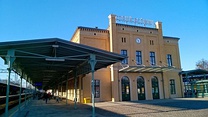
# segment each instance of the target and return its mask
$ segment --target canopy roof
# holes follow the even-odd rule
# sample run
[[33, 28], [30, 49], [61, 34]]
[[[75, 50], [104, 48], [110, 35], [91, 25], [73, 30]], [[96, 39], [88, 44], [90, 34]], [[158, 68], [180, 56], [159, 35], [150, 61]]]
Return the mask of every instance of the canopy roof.
[[178, 73], [184, 77], [187, 75], [187, 76], [200, 75], [208, 74], [208, 71], [207, 70], [199, 69], [195, 69], [195, 70], [181, 71], [182, 72]]
[[107, 67], [109, 65], [113, 64], [122, 60], [127, 57], [122, 55], [106, 51], [88, 46], [71, 42], [57, 38], [47, 38], [49, 39], [44, 39], [26, 40], [20, 41], [0, 42], [0, 57], [6, 61], [6, 57], [8, 54], [8, 50], [13, 50], [15, 54], [14, 53], [15, 60], [12, 67], [14, 71], [21, 75], [24, 78], [29, 78], [33, 83], [40, 83], [44, 88], [51, 87], [57, 83], [63, 81], [61, 79], [67, 75], [67, 77], [72, 78], [75, 70], [77, 75], [86, 74], [91, 72], [91, 68], [89, 62], [91, 54], [95, 56], [97, 62], [95, 66], [95, 70]]
[[142, 73], [159, 73], [168, 71], [172, 70], [176, 70], [179, 71], [181, 70], [174, 68], [176, 67], [169, 67], [155, 66], [146, 66], [142, 65], [144, 66], [140, 65], [142, 66], [138, 65], [140, 66], [128, 66], [123, 68], [118, 71], [121, 72], [128, 73], [126, 72], [139, 73], [137, 72]]

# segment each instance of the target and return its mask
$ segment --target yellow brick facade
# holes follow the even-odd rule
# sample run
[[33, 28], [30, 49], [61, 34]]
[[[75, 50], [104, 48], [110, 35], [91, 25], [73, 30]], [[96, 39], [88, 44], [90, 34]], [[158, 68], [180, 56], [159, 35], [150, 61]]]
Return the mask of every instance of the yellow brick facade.
[[[102, 69], [95, 72], [95, 80], [100, 80], [99, 89], [100, 96], [94, 100], [96, 101], [124, 101], [124, 92], [129, 96], [127, 100], [132, 101], [139, 100], [139, 92], [144, 91], [144, 100], [149, 100], [156, 99], [152, 92], [158, 93], [158, 99], [171, 98], [178, 97], [182, 97], [182, 93], [181, 90], [182, 84], [178, 74], [181, 68], [178, 43], [179, 38], [163, 36], [162, 29], [162, 22], [155, 22], [155, 28], [150, 28], [116, 23], [116, 15], [109, 15], [109, 28], [105, 29], [82, 27], [78, 27], [71, 39], [72, 43], [73, 42], [79, 43], [120, 54], [121, 50], [127, 50], [128, 64], [117, 63], [111, 66]], [[155, 60], [156, 66], [161, 66], [159, 67], [167, 66], [167, 54], [171, 55], [172, 65], [174, 68], [174, 70], [169, 70], [161, 72], [154, 72], [154, 68], [151, 72], [144, 72], [140, 71], [134, 72], [120, 72], [119, 70], [127, 66], [137, 66], [136, 61], [136, 51], [142, 51], [142, 65], [147, 66], [146, 71], [150, 65], [151, 67], [150, 58], [150, 52], [155, 52]], [[83, 98], [87, 97], [91, 97], [91, 74], [88, 74], [84, 76], [79, 76], [78, 89], [79, 94], [78, 99], [79, 102], [83, 102]], [[141, 76], [144, 80], [144, 88], [138, 89], [138, 85], [137, 78]], [[153, 88], [151, 79], [156, 76], [159, 85], [155, 88]], [[171, 94], [171, 88], [170, 81], [174, 80], [175, 93]], [[124, 77], [128, 77], [129, 80], [129, 84], [124, 86], [122, 79]], [[140, 43], [135, 42], [138, 37], [140, 39]]]

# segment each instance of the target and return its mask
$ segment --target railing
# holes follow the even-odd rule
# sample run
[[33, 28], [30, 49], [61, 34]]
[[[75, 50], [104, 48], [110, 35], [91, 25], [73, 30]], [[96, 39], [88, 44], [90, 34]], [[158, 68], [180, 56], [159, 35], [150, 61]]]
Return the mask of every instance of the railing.
[[[9, 109], [13, 108], [14, 107], [19, 104], [19, 95], [18, 94], [16, 95], [10, 95], [9, 98], [9, 103], [8, 106], [9, 104]], [[6, 100], [6, 96], [0, 96], [0, 115], [4, 113], [5, 112], [6, 102], [5, 104]], [[25, 100], [25, 94], [23, 94], [25, 93], [21, 94], [21, 102], [24, 102]], [[26, 99], [27, 101], [29, 97], [30, 98], [32, 95], [28, 93], [27, 95], [26, 93]]]

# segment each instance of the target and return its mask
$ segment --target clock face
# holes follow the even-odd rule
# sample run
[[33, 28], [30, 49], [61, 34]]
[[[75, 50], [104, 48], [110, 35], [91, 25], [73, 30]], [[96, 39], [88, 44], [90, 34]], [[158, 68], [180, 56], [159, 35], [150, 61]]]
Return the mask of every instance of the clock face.
[[136, 43], [141, 43], [141, 39], [140, 38], [136, 38]]

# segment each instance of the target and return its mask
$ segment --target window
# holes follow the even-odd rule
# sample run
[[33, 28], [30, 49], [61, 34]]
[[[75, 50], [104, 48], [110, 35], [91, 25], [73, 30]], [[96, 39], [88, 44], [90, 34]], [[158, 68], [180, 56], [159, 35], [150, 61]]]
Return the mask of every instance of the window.
[[150, 52], [150, 64], [152, 65], [156, 65], [155, 54], [155, 52]]
[[172, 56], [169, 54], [167, 54], [167, 62], [168, 66], [172, 66]]
[[141, 51], [136, 51], [136, 64], [138, 65], [142, 65], [142, 55]]
[[122, 43], [126, 43], [126, 38], [124, 37], [122, 37]]
[[[127, 56], [127, 50], [121, 50], [121, 55], [123, 55]], [[120, 63], [124, 64], [128, 64], [128, 62], [127, 58], [125, 59]]]
[[154, 45], [154, 41], [152, 40], [150, 40], [150, 45]]
[[172, 94], [176, 94], [175, 85], [175, 81], [176, 80], [172, 79], [170, 81], [170, 93]]
[[100, 98], [100, 80], [94, 80], [94, 90], [95, 92], [94, 97], [96, 98]]

